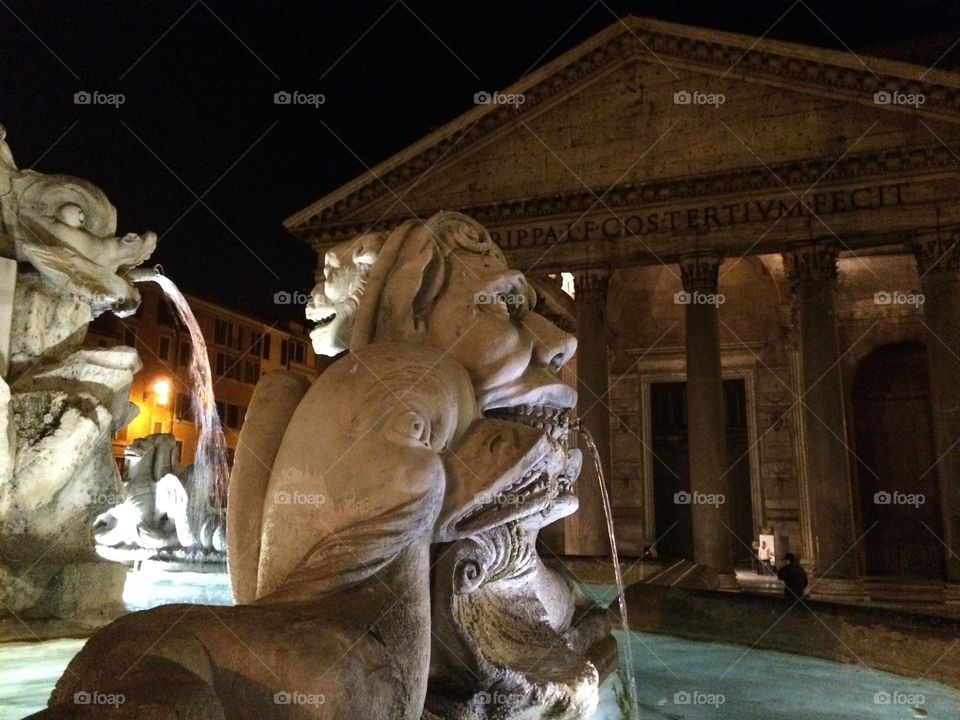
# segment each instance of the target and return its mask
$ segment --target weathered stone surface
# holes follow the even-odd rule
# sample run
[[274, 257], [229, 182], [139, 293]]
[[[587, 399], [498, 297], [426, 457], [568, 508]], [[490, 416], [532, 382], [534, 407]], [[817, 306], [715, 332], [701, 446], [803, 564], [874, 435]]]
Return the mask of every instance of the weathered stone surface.
[[[134, 349], [79, 350], [89, 321], [106, 310], [125, 315], [135, 310], [140, 297], [124, 273], [145, 260], [156, 244], [155, 234], [116, 236], [116, 211], [99, 188], [82, 179], [17, 169], [0, 125], [0, 255], [5, 270], [16, 267], [15, 282], [4, 282], [0, 297], [0, 537], [0, 594], [8, 611], [32, 622], [67, 620], [96, 625], [117, 614], [124, 568], [96, 565], [91, 530], [92, 517], [115, 502], [120, 480], [111, 452], [111, 437], [136, 413], [128, 398], [132, 376], [141, 366]], [[13, 625], [3, 615], [0, 626]]]
[[[191, 683], [199, 676], [216, 689], [203, 696], [208, 717], [266, 717], [284, 714], [277, 692], [324, 699], [293, 708], [297, 717], [369, 717], [417, 720], [423, 711], [429, 675], [454, 681], [431, 695], [437, 703], [467, 697], [490, 717], [588, 717], [596, 705], [599, 671], [583, 654], [609, 630], [595, 619], [570, 631], [576, 609], [571, 584], [543, 566], [534, 548], [539, 528], [577, 508], [570, 489], [580, 469], [580, 455], [565, 444], [576, 393], [557, 378], [557, 370], [574, 354], [575, 341], [533, 312], [534, 294], [520, 273], [509, 269], [485, 229], [459, 213], [441, 213], [424, 222], [405, 223], [387, 235], [363, 283], [337, 282], [337, 292], [323, 290], [324, 302], [353, 294], [359, 306], [339, 318], [346, 324], [334, 334], [318, 333], [314, 342], [332, 350], [349, 337], [351, 352], [328, 369], [304, 395], [302, 387], [281, 388], [275, 408], [267, 392], [284, 378], [265, 379], [261, 418], [249, 417], [239, 443], [251, 452], [231, 481], [251, 484], [232, 495], [230, 504], [246, 531], [259, 533], [259, 543], [232, 535], [230, 548], [257, 554], [251, 561], [230, 560], [240, 572], [239, 597], [254, 591], [255, 604], [226, 609], [166, 607], [131, 615], [94, 636], [62, 678], [52, 698], [51, 718], [82, 687], [119, 687], [114, 670], [137, 660], [175, 666], [125, 685], [124, 716], [137, 717], [158, 681], [169, 690], [168, 708], [186, 716], [193, 712]], [[456, 678], [432, 645], [431, 623], [441, 624], [483, 674], [479, 679]], [[449, 574], [431, 578], [431, 547], [436, 541], [485, 549], [475, 566], [455, 564]], [[523, 667], [536, 653], [556, 653], [560, 659], [529, 670]], [[456, 601], [439, 606], [431, 619], [431, 591]], [[500, 620], [503, 631], [489, 634], [483, 628]], [[470, 622], [455, 607], [469, 608]], [[331, 263], [347, 256], [335, 251]]]
[[15, 429], [12, 419], [12, 410], [10, 404], [10, 389], [6, 382], [0, 376], [0, 478], [7, 478], [12, 477], [15, 464], [17, 443]]
[[29, 563], [40, 555], [91, 559], [93, 550], [90, 523], [92, 512], [105, 509], [113, 502], [119, 482], [118, 472], [110, 454], [101, 451], [109, 446], [112, 435], [112, 416], [88, 396], [77, 396], [54, 392], [14, 393], [12, 403], [18, 441], [17, 460], [13, 475], [0, 488], [0, 515], [3, 519], [3, 556], [5, 561]]
[[16, 289], [17, 262], [9, 258], [0, 258], [0, 377], [6, 376], [8, 370], [10, 357], [10, 340], [12, 321], [14, 297]]
[[228, 534], [228, 560], [234, 600], [237, 604], [253, 603], [257, 596], [257, 577], [261, 547], [262, 511], [276, 455], [291, 417], [310, 386], [309, 380], [297, 373], [280, 371], [264, 375], [256, 387], [248, 409], [242, 443], [238, 446], [231, 475], [230, 498], [227, 510]]
[[15, 377], [31, 368], [40, 357], [48, 361], [63, 359], [80, 348], [87, 326], [93, 317], [90, 305], [81, 298], [59, 294], [51, 284], [37, 273], [21, 273], [16, 286], [15, 307], [11, 332], [11, 373]]

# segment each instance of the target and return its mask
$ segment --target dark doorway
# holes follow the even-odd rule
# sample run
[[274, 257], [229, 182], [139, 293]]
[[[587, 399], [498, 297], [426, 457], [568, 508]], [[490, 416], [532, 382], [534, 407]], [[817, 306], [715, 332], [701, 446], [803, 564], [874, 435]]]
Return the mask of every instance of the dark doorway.
[[653, 471], [657, 548], [659, 555], [676, 558], [693, 558], [692, 514], [689, 506], [677, 504], [674, 499], [676, 494], [690, 491], [689, 470], [689, 449], [686, 406], [686, 384], [681, 382], [651, 384], [651, 398]]
[[751, 545], [754, 538], [754, 530], [749, 455], [750, 448], [747, 421], [748, 413], [745, 384], [742, 379], [724, 380], [724, 388], [726, 404], [726, 420], [727, 456], [730, 467], [728, 471], [730, 515], [731, 527], [739, 542], [734, 541], [734, 560], [749, 562], [751, 558]]
[[944, 548], [938, 540], [941, 526], [933, 441], [926, 350], [922, 343], [906, 342], [881, 346], [861, 361], [853, 382], [853, 402], [856, 449], [855, 497], [859, 508], [859, 534], [868, 531], [863, 540], [863, 558], [866, 574], [921, 578], [944, 578]]
[[[657, 547], [660, 556], [693, 558], [692, 514], [690, 506], [675, 502], [676, 493], [690, 492], [689, 449], [685, 382], [651, 383], [651, 413], [654, 495]], [[731, 529], [742, 542], [734, 543], [736, 559], [749, 559], [753, 528], [745, 382], [740, 379], [724, 380], [726, 407], [726, 431], [728, 458], [731, 465], [728, 475], [730, 483]]]

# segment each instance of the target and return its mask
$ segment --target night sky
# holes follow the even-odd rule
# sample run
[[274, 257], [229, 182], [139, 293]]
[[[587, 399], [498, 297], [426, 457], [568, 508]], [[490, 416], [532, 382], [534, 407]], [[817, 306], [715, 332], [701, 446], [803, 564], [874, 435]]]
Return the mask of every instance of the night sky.
[[[162, 237], [153, 258], [184, 290], [268, 317], [276, 312], [271, 300], [275, 291], [310, 288], [314, 254], [285, 231], [281, 220], [472, 107], [474, 92], [501, 89], [629, 13], [834, 48], [862, 48], [919, 37], [936, 36], [928, 45], [928, 64], [960, 38], [960, 2], [927, 0], [863, 2], [840, 0], [665, 2], [568, 1], [458, 2], [371, 1], [311, 2], [262, 1], [0, 0], [0, 118], [19, 166], [78, 175], [101, 185], [119, 211], [119, 232], [154, 230]], [[320, 108], [274, 105], [274, 94], [282, 90], [324, 94], [326, 101]], [[124, 94], [121, 107], [74, 104], [77, 91]], [[938, 66], [958, 68], [958, 46]]]

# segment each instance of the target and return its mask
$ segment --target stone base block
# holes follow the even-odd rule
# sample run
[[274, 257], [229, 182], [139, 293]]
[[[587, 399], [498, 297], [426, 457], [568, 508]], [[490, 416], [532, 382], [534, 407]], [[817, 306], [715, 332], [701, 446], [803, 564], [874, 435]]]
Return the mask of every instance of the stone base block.
[[845, 579], [824, 577], [818, 578], [813, 577], [810, 581], [807, 591], [810, 598], [819, 601], [852, 604], [865, 603], [869, 601], [869, 595], [861, 578]]

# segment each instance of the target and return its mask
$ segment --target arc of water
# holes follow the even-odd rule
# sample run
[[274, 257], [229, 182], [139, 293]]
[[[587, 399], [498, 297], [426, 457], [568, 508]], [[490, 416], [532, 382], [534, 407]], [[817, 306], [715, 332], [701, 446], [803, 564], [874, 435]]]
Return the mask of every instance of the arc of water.
[[593, 457], [600, 490], [611, 551], [611, 556], [618, 593], [618, 602], [621, 628], [624, 634], [626, 650], [625, 674], [627, 681], [627, 690], [634, 718], [639, 716], [638, 700], [634, 674], [634, 668], [624, 580], [620, 564], [616, 542], [611, 499], [607, 487], [598, 449], [592, 436], [588, 429], [580, 425], [578, 431], [582, 434]]
[[215, 510], [223, 510], [228, 480], [228, 471], [226, 459], [226, 448], [222, 426], [217, 412], [209, 359], [207, 348], [201, 329], [185, 298], [173, 281], [163, 274], [159, 265], [152, 269], [138, 269], [129, 274], [135, 282], [150, 281], [158, 284], [173, 306], [179, 318], [189, 333], [191, 344], [191, 356], [188, 370], [190, 379], [191, 417], [200, 429], [192, 475], [192, 486], [188, 490], [188, 512], [189, 524], [195, 540], [199, 537], [202, 524], [211, 504]]

